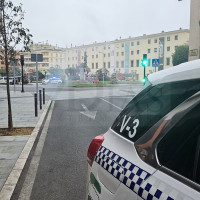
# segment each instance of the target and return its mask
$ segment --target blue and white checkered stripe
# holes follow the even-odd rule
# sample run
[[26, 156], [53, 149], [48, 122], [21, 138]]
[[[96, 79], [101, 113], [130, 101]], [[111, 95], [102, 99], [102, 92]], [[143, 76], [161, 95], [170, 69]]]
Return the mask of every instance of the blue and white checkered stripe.
[[154, 187], [151, 183], [147, 181], [146, 183], [142, 184], [151, 174], [142, 169], [116, 154], [103, 146], [102, 145], [99, 149], [97, 154], [95, 158], [95, 161], [107, 171], [120, 181], [129, 188], [137, 194], [143, 199], [151, 200], [152, 199], [156, 200], [157, 199], [174, 200], [174, 199], [157, 188]]

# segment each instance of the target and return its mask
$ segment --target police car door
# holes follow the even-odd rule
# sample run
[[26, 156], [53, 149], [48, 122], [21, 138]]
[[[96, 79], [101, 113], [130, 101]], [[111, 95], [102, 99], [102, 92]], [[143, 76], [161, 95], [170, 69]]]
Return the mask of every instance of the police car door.
[[[155, 146], [155, 151], [157, 155], [157, 161], [161, 167], [146, 181], [142, 184], [138, 191], [138, 199], [167, 199], [171, 200], [180, 199], [200, 199], [200, 132], [200, 104], [196, 104], [198, 105], [193, 105], [190, 111], [184, 113], [183, 111], [173, 117], [168, 123], [168, 129], [165, 134], [164, 137], [159, 140]], [[179, 120], [175, 123], [177, 117]]]

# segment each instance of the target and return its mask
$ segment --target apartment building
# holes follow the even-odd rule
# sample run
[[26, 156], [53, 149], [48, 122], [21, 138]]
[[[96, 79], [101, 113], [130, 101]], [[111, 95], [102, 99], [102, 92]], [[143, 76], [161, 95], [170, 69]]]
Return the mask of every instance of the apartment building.
[[25, 71], [30, 72], [31, 72], [36, 70], [36, 63], [31, 61], [31, 54], [43, 54], [43, 62], [38, 62], [38, 69], [43, 73], [48, 72], [48, 69], [52, 67], [57, 68], [65, 69], [66, 68], [65, 55], [65, 49], [55, 46], [49, 45], [47, 41], [46, 43], [41, 43], [33, 44], [30, 48], [31, 51], [29, 52], [24, 53]]
[[[147, 54], [148, 61], [148, 65], [146, 68], [146, 75], [147, 75], [156, 71], [166, 69], [173, 66], [172, 61], [172, 55], [175, 51], [176, 47], [182, 45], [189, 44], [189, 30], [181, 28], [178, 30], [167, 32], [162, 31], [161, 33], [149, 35], [145, 35], [137, 37], [130, 37], [126, 39], [117, 39], [113, 41], [100, 43], [95, 43], [88, 45], [84, 45], [76, 47], [67, 48], [65, 58], [66, 56], [66, 67], [77, 67], [84, 62], [84, 52], [88, 53], [87, 54], [87, 64], [91, 71], [90, 73], [95, 74], [97, 70], [103, 68], [103, 66], [108, 70], [110, 75], [115, 72], [116, 73], [127, 73], [132, 74], [135, 80], [142, 80], [144, 75], [144, 69], [141, 64], [141, 61], [143, 57], [143, 54]], [[159, 59], [160, 63], [160, 67], [152, 67], [152, 59]]]

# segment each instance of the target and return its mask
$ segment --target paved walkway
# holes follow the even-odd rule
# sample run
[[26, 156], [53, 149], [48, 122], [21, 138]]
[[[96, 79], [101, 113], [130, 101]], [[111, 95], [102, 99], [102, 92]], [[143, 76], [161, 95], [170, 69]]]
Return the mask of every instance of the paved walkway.
[[[0, 136], [0, 191], [5, 183], [17, 160], [29, 138], [29, 136]], [[41, 115], [43, 110], [39, 110], [38, 108], [38, 117], [35, 117], [34, 104], [34, 99], [33, 94], [28, 92], [22, 93], [18, 91], [14, 92], [12, 90], [11, 95], [12, 112], [13, 118], [13, 123], [14, 127], [35, 127]], [[5, 88], [0, 86], [0, 128], [9, 126], [8, 125], [8, 119], [7, 98], [7, 94]], [[43, 109], [44, 109], [45, 106], [43, 104]]]
[[[42, 110], [38, 110], [38, 117], [35, 117], [34, 102], [34, 94], [27, 92], [22, 93], [19, 91], [13, 92], [15, 91], [10, 91], [11, 97], [11, 101], [13, 120], [13, 126], [16, 127], [35, 127], [36, 124], [42, 112]], [[7, 94], [5, 88], [0, 87], [0, 127], [7, 127], [8, 125], [8, 113]]]

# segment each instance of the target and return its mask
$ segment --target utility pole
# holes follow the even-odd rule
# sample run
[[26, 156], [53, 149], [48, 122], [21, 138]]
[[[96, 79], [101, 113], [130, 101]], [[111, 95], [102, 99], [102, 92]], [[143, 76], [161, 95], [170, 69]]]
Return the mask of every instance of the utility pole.
[[22, 79], [22, 89], [21, 91], [23, 94], [24, 90], [24, 75], [23, 71], [24, 61], [24, 55], [21, 55], [20, 58], [21, 65], [22, 67], [22, 71], [21, 75]]

